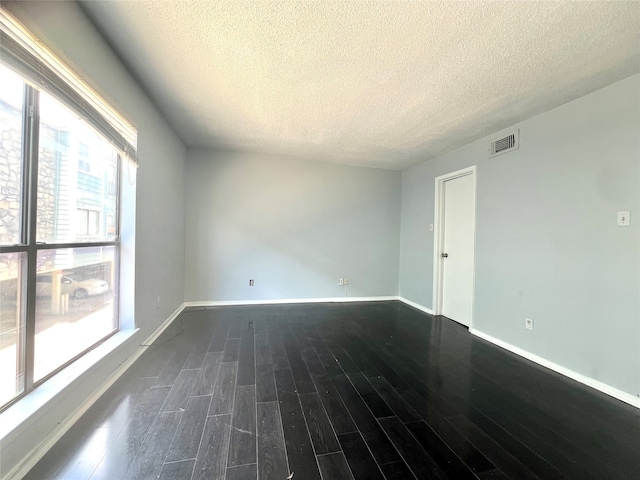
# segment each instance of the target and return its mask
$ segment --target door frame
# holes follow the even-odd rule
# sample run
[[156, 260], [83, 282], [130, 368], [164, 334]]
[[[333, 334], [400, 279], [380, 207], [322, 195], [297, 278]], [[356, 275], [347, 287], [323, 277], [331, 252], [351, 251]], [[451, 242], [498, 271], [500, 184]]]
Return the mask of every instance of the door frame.
[[445, 191], [444, 186], [444, 182], [468, 175], [472, 175], [474, 187], [473, 207], [474, 213], [473, 242], [474, 256], [472, 282], [472, 302], [471, 317], [469, 329], [473, 328], [474, 318], [475, 278], [475, 264], [477, 209], [477, 171], [476, 164], [468, 167], [436, 177], [435, 184], [434, 223], [433, 272], [433, 315], [442, 315], [443, 273], [443, 268], [444, 264], [441, 254], [443, 249], [444, 239], [444, 195]]

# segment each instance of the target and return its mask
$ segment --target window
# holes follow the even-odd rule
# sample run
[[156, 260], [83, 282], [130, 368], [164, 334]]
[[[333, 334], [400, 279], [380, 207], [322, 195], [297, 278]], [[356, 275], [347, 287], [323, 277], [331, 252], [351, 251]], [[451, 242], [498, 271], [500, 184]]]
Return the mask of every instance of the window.
[[106, 220], [106, 224], [107, 234], [115, 235], [116, 229], [116, 216], [112, 214], [107, 214]]
[[[78, 234], [84, 236], [99, 236], [100, 226], [100, 212], [98, 211], [82, 209], [78, 209]], [[115, 228], [111, 231], [115, 234]]]
[[79, 152], [78, 169], [79, 171], [90, 172], [91, 170], [91, 165], [89, 162], [89, 146], [83, 143], [79, 144]]
[[24, 116], [23, 95], [24, 85], [20, 77], [0, 65], [0, 78], [2, 83], [0, 90], [0, 127], [3, 141], [0, 153], [0, 221], [0, 239], [2, 245], [20, 243], [20, 233], [19, 224], [21, 216], [22, 184], [22, 163], [21, 159], [22, 151], [22, 120]]
[[28, 36], [0, 11], [0, 147], [0, 365], [0, 409], [5, 408], [119, 329], [118, 288], [119, 283], [121, 178], [124, 163], [135, 157], [135, 147], [128, 141], [135, 138], [135, 132], [104, 105], [73, 76], [65, 74], [65, 67], [34, 43], [25, 48], [21, 42], [29, 42]]

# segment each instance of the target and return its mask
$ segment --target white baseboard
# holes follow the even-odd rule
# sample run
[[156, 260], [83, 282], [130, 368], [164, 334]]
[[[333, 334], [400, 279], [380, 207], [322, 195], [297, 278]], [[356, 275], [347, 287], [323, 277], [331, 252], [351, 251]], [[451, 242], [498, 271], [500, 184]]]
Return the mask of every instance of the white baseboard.
[[[106, 380], [100, 387], [95, 390], [48, 433], [46, 437], [31, 451], [10, 471], [6, 475], [3, 480], [15, 480], [23, 478], [36, 464], [62, 437], [81, 417], [131, 366], [146, 350], [146, 347], [140, 347], [122, 363]], [[147, 345], [151, 344], [175, 319], [185, 308], [184, 302], [176, 311], [145, 341], [141, 343]]]
[[242, 300], [220, 301], [193, 301], [185, 303], [186, 307], [202, 307], [225, 306], [256, 305], [271, 304], [288, 304], [311, 303], [355, 302], [392, 301], [397, 300], [428, 314], [433, 315], [433, 310], [400, 296], [377, 296], [375, 297], [340, 297], [318, 298], [288, 299], [256, 300]]
[[[525, 350], [486, 334], [474, 328], [469, 328], [470, 333], [490, 342], [491, 343], [507, 350], [531, 361], [590, 387], [635, 407], [640, 409], [640, 398], [611, 386], [602, 382], [578, 373]], [[402, 297], [397, 297], [397, 299], [410, 306], [429, 314], [433, 315], [433, 311], [428, 308]]]
[[399, 296], [400, 297], [396, 297], [396, 299], [412, 307], [431, 315], [433, 315], [433, 311], [430, 309], [419, 304], [409, 300], [403, 297]]
[[635, 407], [640, 409], [640, 398], [604, 383], [571, 370], [525, 350], [507, 343], [475, 329], [471, 328], [469, 332], [491, 343], [529, 360], [540, 365], [563, 375]]
[[340, 297], [318, 298], [283, 299], [249, 300], [212, 301], [193, 301], [184, 303], [186, 307], [204, 307], [227, 306], [256, 305], [281, 304], [319, 303], [354, 302], [362, 302], [383, 301], [398, 300], [398, 296], [379, 296], [377, 297]]
[[[165, 320], [156, 330], [153, 334], [142, 343], [144, 345], [149, 345], [155, 341], [164, 331], [182, 312], [186, 307], [186, 303], [182, 303], [174, 312], [174, 313]], [[144, 352], [143, 348], [142, 351], [137, 355], [136, 359]]]

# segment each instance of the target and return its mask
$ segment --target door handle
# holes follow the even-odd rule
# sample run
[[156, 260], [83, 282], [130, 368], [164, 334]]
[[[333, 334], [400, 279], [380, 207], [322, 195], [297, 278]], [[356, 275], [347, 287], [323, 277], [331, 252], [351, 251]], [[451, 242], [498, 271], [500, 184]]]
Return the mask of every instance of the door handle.
[[442, 253], [441, 256], [443, 258], [448, 258], [448, 254], [446, 253]]

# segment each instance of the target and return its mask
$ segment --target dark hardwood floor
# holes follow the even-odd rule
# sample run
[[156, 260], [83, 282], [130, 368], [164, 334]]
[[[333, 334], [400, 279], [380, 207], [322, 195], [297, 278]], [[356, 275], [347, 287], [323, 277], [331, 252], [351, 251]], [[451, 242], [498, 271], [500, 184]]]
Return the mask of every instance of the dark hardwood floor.
[[346, 479], [556, 479], [638, 479], [640, 468], [640, 411], [471, 336], [465, 328], [445, 318], [434, 318], [397, 302], [225, 307], [186, 310], [29, 473], [27, 479], [272, 479], [315, 480]]

